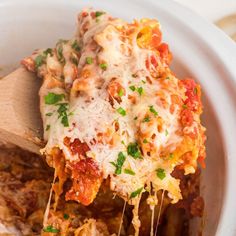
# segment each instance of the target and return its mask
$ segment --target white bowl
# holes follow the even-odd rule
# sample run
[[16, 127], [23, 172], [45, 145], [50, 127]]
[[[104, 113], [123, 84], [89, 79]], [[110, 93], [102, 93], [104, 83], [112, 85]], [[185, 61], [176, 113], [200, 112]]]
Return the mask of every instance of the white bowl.
[[190, 76], [198, 80], [203, 89], [204, 112], [203, 121], [207, 129], [207, 167], [203, 174], [202, 187], [202, 192], [205, 198], [206, 210], [204, 236], [232, 236], [236, 234], [236, 157], [236, 46], [229, 38], [212, 25], [199, 17], [189, 10], [184, 8], [169, 0], [134, 0], [104, 1], [100, 0], [84, 1], [72, 0], [68, 1], [64, 0], [43, 0], [37, 1], [23, 0], [1, 0], [0, 5], [0, 65], [3, 69], [0, 73], [5, 74], [17, 66], [22, 58], [30, 54], [36, 48], [46, 48], [54, 45], [58, 38], [70, 38], [74, 31], [76, 23], [76, 15], [83, 7], [88, 6], [105, 10], [116, 16], [129, 20], [143, 17], [158, 18], [162, 25], [165, 40], [169, 43], [174, 56], [173, 69], [179, 77]]

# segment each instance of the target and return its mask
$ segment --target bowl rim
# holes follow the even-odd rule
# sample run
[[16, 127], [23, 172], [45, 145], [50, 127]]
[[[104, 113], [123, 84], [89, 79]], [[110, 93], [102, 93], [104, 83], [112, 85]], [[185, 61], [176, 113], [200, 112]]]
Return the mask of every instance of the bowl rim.
[[[236, 189], [234, 181], [236, 178], [236, 157], [234, 158], [236, 151], [236, 87], [236, 44], [223, 32], [211, 23], [199, 16], [191, 10], [171, 0], [145, 0], [130, 0], [134, 4], [138, 4], [144, 7], [148, 4], [153, 7], [160, 9], [172, 17], [182, 25], [202, 43], [206, 46], [214, 57], [214, 58], [222, 67], [225, 72], [226, 76], [223, 81], [215, 81], [221, 88], [218, 92], [225, 106], [217, 106], [217, 100], [212, 100], [209, 96], [210, 101], [214, 106], [214, 110], [219, 126], [220, 124], [226, 157], [225, 155], [226, 170], [223, 205], [216, 235], [235, 235], [236, 229], [236, 202], [234, 198], [236, 194]], [[37, 5], [38, 3], [32, 0], [24, 0], [24, 3], [20, 0], [1, 0], [0, 7], [2, 7], [16, 4], [33, 5]], [[65, 0], [53, 0], [49, 1], [45, 0], [41, 0], [40, 5], [48, 5], [59, 4], [63, 5], [68, 4], [72, 6], [76, 6], [76, 0], [72, 0], [68, 2]], [[116, 4], [116, 0], [109, 0], [110, 4]], [[87, 5], [95, 1], [90, 1], [90, 0], [83, 3]], [[119, 4], [126, 2], [128, 0], [120, 0]], [[213, 93], [213, 88], [207, 88]]]

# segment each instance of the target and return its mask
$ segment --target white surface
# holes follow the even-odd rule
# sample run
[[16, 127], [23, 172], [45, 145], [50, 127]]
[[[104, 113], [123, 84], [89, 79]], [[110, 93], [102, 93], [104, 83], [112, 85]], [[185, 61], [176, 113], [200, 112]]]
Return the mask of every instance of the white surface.
[[236, 0], [174, 0], [194, 11], [205, 18], [213, 22], [227, 15], [234, 13], [236, 13]]
[[52, 46], [58, 38], [68, 38], [74, 30], [76, 15], [82, 6], [92, 6], [109, 11], [114, 15], [129, 20], [144, 17], [158, 18], [162, 25], [165, 40], [169, 43], [174, 56], [173, 69], [178, 76], [184, 76], [189, 75], [198, 79], [203, 88], [205, 109], [204, 120], [208, 130], [208, 141], [207, 146], [208, 150], [207, 169], [204, 174], [203, 184], [206, 186], [204, 192], [207, 211], [206, 219], [205, 236], [236, 236], [236, 203], [235, 199], [236, 193], [235, 183], [236, 177], [236, 147], [235, 143], [236, 137], [236, 69], [236, 45], [216, 28], [191, 12], [169, 0], [134, 0], [130, 1], [124, 0], [89, 0], [85, 1], [71, 0], [43, 0], [39, 1], [27, 0], [0, 0], [0, 65], [14, 67], [20, 59], [29, 54], [36, 48]]

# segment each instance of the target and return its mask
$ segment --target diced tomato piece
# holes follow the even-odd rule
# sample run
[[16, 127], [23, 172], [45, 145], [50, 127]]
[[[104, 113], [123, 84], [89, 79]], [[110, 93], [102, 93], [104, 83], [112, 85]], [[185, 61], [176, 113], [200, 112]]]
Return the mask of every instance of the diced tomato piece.
[[152, 29], [152, 39], [151, 44], [153, 48], [157, 48], [160, 44], [162, 40], [162, 34], [160, 30], [158, 29], [160, 28], [155, 27], [157, 28]]
[[155, 67], [159, 66], [158, 65], [158, 63], [155, 56], [153, 54], [150, 58], [151, 64]]
[[187, 109], [184, 109], [181, 113], [181, 122], [184, 127], [187, 126], [191, 126], [193, 122], [193, 115], [191, 111]]
[[81, 203], [86, 206], [93, 202], [101, 185], [102, 181], [102, 174], [98, 166], [94, 161], [92, 158], [88, 158], [81, 160], [71, 166], [72, 171], [71, 178], [73, 182], [72, 185], [71, 189], [66, 193], [66, 200], [73, 200]]
[[88, 12], [82, 12], [81, 15], [82, 13], [82, 17], [84, 17], [88, 16]]
[[90, 150], [88, 145], [86, 144], [88, 143], [83, 143], [78, 139], [76, 139], [72, 142], [70, 142], [70, 138], [66, 137], [64, 140], [64, 144], [69, 147], [70, 147], [71, 153], [74, 155], [78, 154], [80, 156], [86, 157], [86, 152]]
[[201, 105], [200, 98], [198, 94], [198, 90], [199, 90], [198, 86], [195, 82], [194, 80], [190, 79], [185, 79], [181, 81], [184, 86], [186, 89], [186, 91], [185, 96], [186, 94], [187, 98], [184, 102], [188, 107], [189, 109], [193, 111], [197, 111], [200, 107]]
[[161, 43], [158, 48], [158, 50], [160, 54], [160, 56], [164, 62], [168, 65], [170, 62], [172, 58], [172, 56], [169, 50], [169, 48], [168, 44], [164, 43]]

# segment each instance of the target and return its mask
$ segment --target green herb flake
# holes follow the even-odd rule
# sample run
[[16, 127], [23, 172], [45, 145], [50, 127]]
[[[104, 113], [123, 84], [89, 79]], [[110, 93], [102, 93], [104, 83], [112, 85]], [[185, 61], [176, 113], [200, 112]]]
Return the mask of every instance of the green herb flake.
[[165, 130], [165, 136], [168, 136], [169, 132], [168, 134], [168, 130]]
[[46, 131], [48, 131], [50, 129], [50, 125], [47, 125], [46, 127]]
[[117, 166], [115, 162], [111, 162], [109, 163], [116, 167]]
[[150, 122], [150, 117], [148, 116], [144, 118], [143, 120], [144, 124], [146, 122]]
[[143, 144], [144, 142], [145, 144], [149, 142], [148, 141], [146, 138], [143, 140]]
[[68, 214], [64, 214], [63, 218], [67, 220], [68, 218], [69, 220], [69, 215]]
[[76, 56], [71, 56], [71, 58], [70, 59], [73, 64], [78, 65], [78, 60]]
[[122, 139], [121, 143], [124, 145], [125, 145], [125, 143]]
[[68, 104], [66, 103], [62, 103], [60, 104], [56, 104], [60, 106], [59, 107], [57, 111], [59, 115], [58, 118], [62, 117], [61, 118], [61, 122], [64, 126], [65, 127], [69, 127], [68, 114], [67, 115], [68, 108]]
[[63, 55], [63, 47], [60, 43], [57, 48], [57, 55], [59, 62], [64, 63], [65, 61], [65, 59]]
[[50, 225], [43, 229], [44, 232], [57, 233], [61, 232], [60, 231], [60, 230], [53, 227], [53, 226]]
[[139, 196], [143, 189], [143, 187], [140, 188], [135, 191], [131, 193], [130, 198], [136, 198], [134, 197]]
[[96, 11], [95, 14], [96, 17], [98, 17], [106, 13], [101, 11]]
[[46, 112], [46, 116], [52, 116], [54, 114], [51, 112], [47, 113]]
[[172, 153], [171, 154], [170, 152], [169, 157], [171, 160], [174, 156], [174, 154]]
[[149, 106], [149, 111], [151, 112], [156, 116], [158, 116], [158, 112], [155, 110], [153, 106]]
[[108, 65], [106, 64], [108, 63], [102, 63], [99, 65], [102, 70], [107, 70]]
[[170, 80], [170, 77], [166, 77], [167, 80]]
[[130, 169], [124, 169], [124, 173], [127, 174], [131, 175], [135, 175], [135, 172]]
[[121, 174], [123, 164], [124, 164], [126, 158], [122, 152], [121, 151], [118, 155], [117, 164], [115, 172], [115, 174]]
[[86, 57], [86, 64], [90, 64], [89, 65], [93, 63], [93, 58], [91, 57]]
[[42, 55], [38, 55], [35, 59], [34, 62], [35, 60], [35, 66], [37, 69], [44, 63], [45, 59], [46, 58]]
[[50, 48], [48, 48], [42, 53], [46, 56], [49, 54], [51, 57], [53, 54], [53, 50]]
[[133, 85], [129, 87], [131, 89], [129, 90], [135, 91], [136, 87], [135, 89], [135, 85], [134, 87]]
[[185, 109], [187, 109], [189, 107], [185, 104], [184, 104], [181, 106]]
[[121, 107], [120, 106], [117, 110], [117, 111], [120, 115], [125, 116], [126, 115], [126, 111]]
[[138, 92], [140, 96], [144, 93], [144, 91], [142, 87], [138, 87], [137, 89], [137, 93]]
[[113, 162], [110, 162], [112, 165], [116, 167], [115, 174], [119, 175], [119, 173], [120, 175], [122, 171], [122, 167], [126, 159], [125, 155], [121, 152], [119, 152], [117, 160], [117, 163]]
[[137, 143], [130, 143], [127, 148], [127, 151], [128, 155], [132, 156], [134, 159], [141, 158], [141, 153]]
[[160, 168], [156, 170], [157, 177], [162, 180], [166, 177], [165, 170], [161, 168]]
[[122, 97], [124, 94], [124, 90], [122, 89], [120, 89], [118, 93], [118, 96]]
[[197, 87], [195, 87], [194, 90], [194, 94], [197, 95], [198, 93]]
[[61, 122], [64, 126], [65, 127], [69, 127], [69, 125], [68, 116], [66, 115], [64, 115], [61, 120]]
[[63, 116], [63, 114], [64, 116], [68, 109], [67, 107], [69, 105], [66, 103], [57, 104], [59, 105], [59, 107], [57, 111], [59, 113], [59, 117]]
[[64, 94], [57, 94], [49, 92], [44, 98], [45, 100], [45, 104], [46, 104], [50, 105], [55, 104], [61, 101], [62, 101], [65, 96]]
[[74, 40], [74, 41], [71, 46], [75, 51], [79, 52], [81, 49], [79, 45], [77, 40]]
[[145, 84], [146, 84], [146, 81], [142, 80], [142, 83]]

